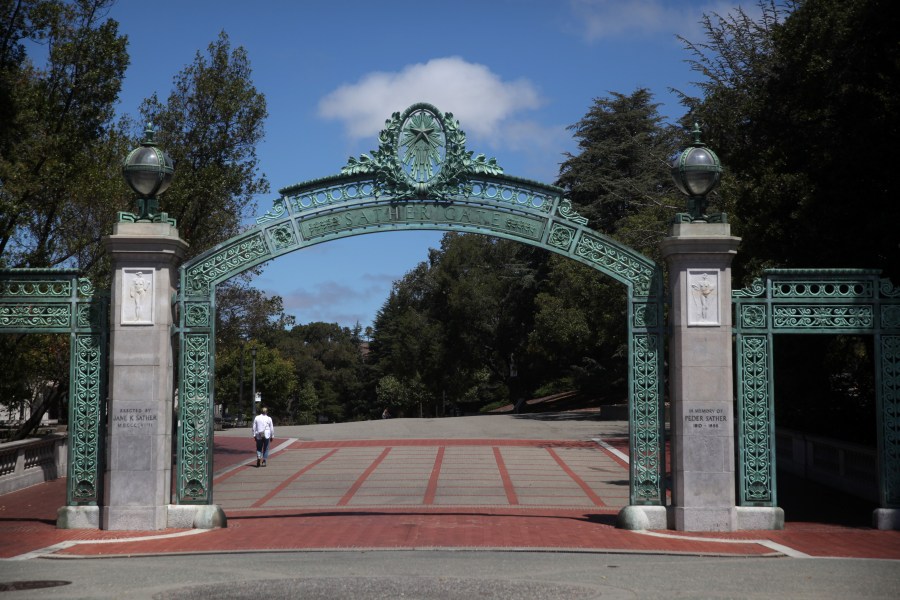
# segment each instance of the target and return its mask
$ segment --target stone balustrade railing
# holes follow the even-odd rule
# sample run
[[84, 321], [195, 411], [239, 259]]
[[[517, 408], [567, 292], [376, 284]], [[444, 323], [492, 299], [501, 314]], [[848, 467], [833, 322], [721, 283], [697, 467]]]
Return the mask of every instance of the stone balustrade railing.
[[875, 449], [832, 439], [820, 437], [786, 429], [779, 428], [776, 432], [777, 465], [779, 469], [794, 474], [857, 497], [873, 501], [878, 501], [878, 483], [877, 454]]
[[66, 476], [67, 462], [67, 433], [56, 433], [37, 438], [0, 444], [0, 495], [61, 477]]

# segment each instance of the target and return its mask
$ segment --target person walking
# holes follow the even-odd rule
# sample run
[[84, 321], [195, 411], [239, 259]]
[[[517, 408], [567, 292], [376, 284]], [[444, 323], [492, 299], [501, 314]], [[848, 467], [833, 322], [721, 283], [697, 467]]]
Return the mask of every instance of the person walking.
[[267, 461], [270, 443], [274, 436], [274, 423], [267, 413], [267, 408], [263, 407], [259, 415], [256, 416], [252, 425], [252, 434], [256, 442], [256, 448], [257, 454], [256, 467], [260, 467], [260, 462], [265, 468]]

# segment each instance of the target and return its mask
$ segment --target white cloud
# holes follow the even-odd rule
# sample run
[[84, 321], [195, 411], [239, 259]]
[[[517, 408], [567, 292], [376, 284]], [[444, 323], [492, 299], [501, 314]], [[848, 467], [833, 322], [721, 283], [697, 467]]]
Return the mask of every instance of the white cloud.
[[362, 77], [358, 82], [342, 86], [321, 99], [319, 106], [319, 116], [343, 121], [348, 136], [354, 140], [373, 137], [383, 128], [386, 116], [418, 102], [427, 102], [444, 112], [452, 112], [466, 133], [482, 137], [496, 137], [518, 112], [537, 108], [543, 103], [536, 88], [528, 79], [505, 81], [486, 66], [468, 62], [459, 57], [446, 57], [407, 66], [398, 72], [373, 72]]
[[724, 16], [734, 8], [737, 3], [724, 0], [715, 0], [703, 3], [665, 0], [572, 0], [570, 5], [585, 40], [591, 42], [628, 36], [648, 36], [661, 34], [680, 35], [688, 39], [695, 39], [703, 35], [699, 23], [703, 14], [717, 13]]

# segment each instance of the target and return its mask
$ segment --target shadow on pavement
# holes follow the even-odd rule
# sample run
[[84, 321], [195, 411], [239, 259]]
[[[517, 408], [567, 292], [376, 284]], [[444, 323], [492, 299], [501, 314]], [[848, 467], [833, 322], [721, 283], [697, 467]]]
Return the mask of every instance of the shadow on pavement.
[[601, 414], [597, 412], [547, 412], [543, 413], [528, 413], [511, 415], [516, 419], [544, 421], [596, 421], [609, 420], [601, 418]]
[[875, 502], [865, 500], [786, 472], [777, 471], [777, 504], [784, 510], [786, 522], [807, 522], [839, 525], [851, 527], [872, 527], [872, 512], [878, 507]]

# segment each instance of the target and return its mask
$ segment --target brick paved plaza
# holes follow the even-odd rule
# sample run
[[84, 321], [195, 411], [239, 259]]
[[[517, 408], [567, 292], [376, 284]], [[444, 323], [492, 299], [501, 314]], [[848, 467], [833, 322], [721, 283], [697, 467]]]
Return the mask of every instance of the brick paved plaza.
[[[267, 467], [256, 468], [252, 439], [242, 431], [223, 432], [215, 438], [214, 498], [228, 516], [227, 529], [147, 531], [60, 530], [55, 527], [56, 509], [65, 504], [65, 478], [0, 497], [0, 558], [21, 559], [42, 556], [102, 556], [278, 550], [427, 549], [439, 548], [553, 550], [732, 556], [825, 556], [900, 559], [900, 532], [790, 521], [784, 531], [750, 531], [727, 533], [632, 532], [614, 528], [617, 511], [628, 502], [627, 439], [620, 424], [519, 421], [504, 429], [506, 421], [476, 418], [447, 420], [439, 425], [414, 420], [308, 428], [283, 428], [295, 438], [277, 438]], [[526, 439], [567, 431], [573, 439]], [[424, 439], [416, 435], [430, 430], [441, 435], [440, 439]], [[464, 434], [484, 435], [485, 430], [496, 432], [496, 437], [467, 438]], [[384, 439], [365, 439], [367, 433], [384, 434]]]

